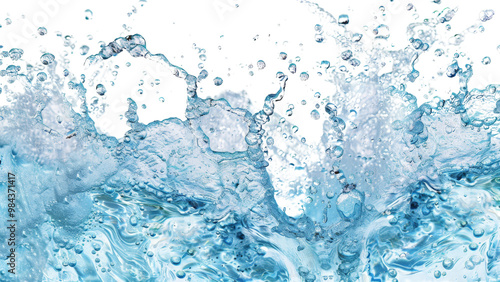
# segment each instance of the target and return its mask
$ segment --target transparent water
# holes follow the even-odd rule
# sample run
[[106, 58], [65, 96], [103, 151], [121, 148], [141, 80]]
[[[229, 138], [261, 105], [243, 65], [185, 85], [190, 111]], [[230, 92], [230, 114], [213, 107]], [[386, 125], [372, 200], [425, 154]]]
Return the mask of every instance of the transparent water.
[[[273, 54], [275, 62], [259, 59], [248, 67], [248, 78], [281, 64], [272, 75], [272, 92], [255, 105], [245, 92], [208, 92], [202, 87], [224, 87], [226, 83], [244, 83], [234, 78], [205, 70], [211, 56], [197, 46], [200, 64], [189, 72], [160, 51], [163, 47], [146, 44], [148, 39], [137, 33], [109, 39], [97, 52], [89, 52], [89, 46], [73, 44], [71, 36], [62, 36], [66, 54], [44, 50], [36, 61], [25, 59], [26, 53], [21, 48], [1, 49], [0, 174], [16, 173], [18, 194], [17, 273], [12, 277], [5, 262], [0, 268], [1, 281], [417, 281], [496, 281], [500, 279], [498, 226], [500, 174], [499, 129], [500, 85], [486, 83], [474, 88], [475, 71], [494, 63], [494, 54], [460, 53], [461, 43], [478, 33], [496, 34], [487, 24], [497, 19], [492, 9], [470, 16], [463, 33], [448, 33], [458, 11], [434, 2], [436, 13], [423, 13], [408, 25], [399, 47], [390, 45], [392, 24], [380, 24], [361, 33], [350, 29], [354, 17], [347, 14], [334, 14], [311, 2], [300, 2], [321, 24], [312, 25], [305, 52], [314, 52], [322, 43], [337, 46], [320, 59], [305, 67], [305, 60], [285, 52]], [[154, 105], [171, 101], [152, 89], [163, 83], [157, 76], [139, 83], [129, 96], [114, 90], [123, 67], [147, 72], [143, 61], [187, 89], [174, 94], [186, 103], [182, 119], [169, 116], [145, 123], [141, 116], [155, 111]], [[107, 134], [98, 124], [109, 111], [117, 110], [105, 100], [114, 94], [127, 103], [120, 116], [127, 126], [124, 135]], [[72, 71], [70, 61], [84, 55], [87, 74]], [[151, 105], [135, 102], [148, 95], [158, 97]], [[414, 5], [408, 3], [400, 13], [418, 14]], [[98, 14], [86, 9], [84, 19], [91, 22]], [[36, 32], [42, 37], [54, 32], [41, 26]], [[0, 200], [0, 211], [7, 211], [8, 201]], [[392, 4], [378, 8], [382, 18]], [[1, 238], [9, 237], [8, 229], [0, 228]], [[0, 253], [8, 253], [7, 244], [0, 244]], [[1, 222], [7, 222], [7, 212], [0, 212]], [[6, 177], [1, 179], [2, 191], [7, 189]], [[395, 30], [399, 22], [392, 21]]]

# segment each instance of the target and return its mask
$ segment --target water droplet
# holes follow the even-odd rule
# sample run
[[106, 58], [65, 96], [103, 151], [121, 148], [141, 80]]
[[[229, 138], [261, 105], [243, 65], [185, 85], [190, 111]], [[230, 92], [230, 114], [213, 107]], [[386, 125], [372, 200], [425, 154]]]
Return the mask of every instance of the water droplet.
[[96, 86], [96, 90], [97, 94], [98, 94], [102, 96], [106, 93], [106, 89], [104, 85], [100, 84], [99, 84]]
[[91, 244], [93, 245], [92, 246], [95, 251], [100, 251], [101, 249], [101, 245], [99, 243], [95, 242]]
[[88, 10], [85, 10], [85, 19], [87, 20], [91, 20], [93, 17], [93, 13], [90, 9], [86, 9]]
[[354, 42], [358, 42], [362, 39], [363, 35], [359, 33], [354, 33], [352, 37], [352, 41]]
[[484, 229], [480, 228], [475, 229], [473, 231], [473, 235], [476, 237], [482, 237], [484, 234]]
[[452, 260], [448, 258], [447, 258], [445, 259], [444, 259], [442, 263], [443, 267], [447, 270], [449, 270], [453, 268], [454, 264], [453, 260]]
[[343, 60], [349, 60], [352, 56], [353, 55], [351, 50], [345, 50], [347, 51], [343, 51], [341, 54], [342, 61]]
[[305, 81], [309, 79], [309, 74], [306, 72], [302, 72], [300, 75], [300, 79], [303, 81]]
[[349, 18], [347, 14], [341, 14], [338, 19], [338, 23], [342, 25], [345, 25], [349, 23]]
[[287, 53], [283, 52], [280, 52], [279, 57], [281, 60], [286, 60], [287, 56]]
[[315, 37], [315, 41], [318, 43], [322, 43], [324, 41], [325, 37], [321, 34], [316, 34]]
[[43, 82], [47, 80], [47, 74], [43, 72], [39, 72], [38, 74], [37, 72], [36, 79], [38, 79], [38, 81]]
[[184, 271], [180, 270], [176, 272], [176, 276], [181, 279], [184, 278], [185, 278], [186, 275]]
[[377, 39], [387, 39], [390, 37], [390, 33], [389, 28], [387, 25], [382, 24], [373, 30], [373, 32], [376, 36], [374, 37]]
[[17, 48], [14, 48], [9, 51], [9, 57], [14, 61], [16, 61], [20, 59], [24, 53], [25, 52], [21, 49]]
[[356, 67], [360, 65], [360, 61], [358, 59], [352, 58], [353, 59], [349, 60], [349, 63], [352, 65], [350, 66]]
[[217, 86], [218, 86], [222, 85], [223, 81], [223, 79], [219, 77], [215, 77], [213, 81], [214, 81], [214, 85]]
[[473, 251], [477, 250], [478, 248], [478, 244], [476, 243], [470, 243], [469, 245], [469, 249]]
[[484, 10], [480, 12], [479, 19], [483, 22], [485, 22], [492, 19], [494, 15], [494, 10], [488, 9], [490, 10]]
[[80, 48], [80, 54], [82, 55], [86, 55], [89, 51], [89, 47], [86, 45], [82, 45]]
[[447, 67], [446, 74], [447, 76], [451, 78], [455, 76], [458, 72], [460, 68], [459, 67], [457, 62], [454, 62], [454, 63]]
[[491, 62], [491, 58], [487, 56], [482, 59], [482, 63], [485, 65], [489, 65]]
[[47, 34], [47, 29], [44, 27], [39, 27], [37, 30], [38, 34], [41, 36], [43, 36]]
[[437, 269], [434, 273], [434, 277], [437, 279], [441, 277], [441, 272], [438, 270]]
[[342, 192], [338, 197], [336, 203], [339, 214], [343, 220], [348, 221], [353, 221], [357, 219], [361, 216], [362, 211], [362, 207], [364, 203], [364, 194], [356, 189], [346, 192]]
[[312, 110], [310, 116], [311, 114], [311, 119], [312, 117], [315, 121], [316, 120], [320, 119], [320, 113], [316, 110]]
[[47, 53], [43, 54], [40, 58], [40, 59], [43, 65], [47, 65], [51, 64], [55, 61], [55, 57], [54, 55], [49, 53]]
[[435, 55], [435, 56], [439, 57], [443, 55], [444, 53], [445, 52], [441, 49], [436, 49], [434, 53]]
[[175, 265], [179, 265], [181, 262], [181, 258], [179, 256], [175, 256], [171, 258], [171, 263]]
[[297, 69], [296, 64], [293, 63], [289, 65], [288, 70], [293, 74], [295, 74]]
[[388, 272], [389, 276], [394, 278], [395, 277], [397, 276], [397, 271], [394, 269], [392, 268], [388, 270]]
[[257, 66], [259, 70], [261, 70], [265, 68], [266, 66], [265, 62], [263, 60], [259, 60], [257, 63]]

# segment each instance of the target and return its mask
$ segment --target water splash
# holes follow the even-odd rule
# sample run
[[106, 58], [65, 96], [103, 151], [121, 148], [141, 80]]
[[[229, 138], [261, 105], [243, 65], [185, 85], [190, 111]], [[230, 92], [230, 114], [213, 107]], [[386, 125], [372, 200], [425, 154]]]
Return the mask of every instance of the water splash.
[[[45, 51], [38, 61], [39, 67], [22, 67], [24, 51], [16, 47], [2, 55], [10, 63], [1, 70], [3, 95], [7, 97], [6, 105], [0, 108], [0, 173], [15, 172], [19, 180], [19, 258], [18, 279], [23, 280], [190, 280], [333, 281], [435, 279], [499, 279], [497, 220], [499, 173], [498, 143], [499, 85], [484, 85], [479, 89], [468, 89], [474, 67], [462, 57], [451, 54], [445, 48], [462, 42], [438, 36], [437, 25], [451, 22], [458, 10], [445, 8], [433, 21], [415, 22], [408, 27], [408, 46], [400, 50], [368, 46], [362, 34], [349, 31], [350, 19], [346, 13], [335, 17], [315, 4], [300, 1], [328, 20], [326, 24], [315, 26], [315, 45], [332, 38], [339, 46], [336, 59], [321, 60], [315, 70], [300, 70], [300, 57], [293, 64], [286, 52], [279, 52], [278, 61], [285, 61], [290, 77], [282, 71], [276, 72], [276, 90], [264, 98], [263, 105], [255, 110], [235, 107], [226, 99], [201, 98], [198, 91], [210, 74], [203, 68], [197, 76], [174, 64], [164, 55], [150, 53], [143, 36], [136, 34], [117, 38], [86, 59], [87, 67], [98, 66], [125, 52], [136, 58], [152, 62], [186, 83], [185, 119], [169, 118], [148, 123], [141, 122], [139, 108], [147, 108], [130, 97], [123, 115], [129, 130], [119, 139], [99, 132], [91, 115], [100, 101], [113, 93], [105, 88], [115, 81], [95, 85], [96, 100], [90, 99], [89, 77], [73, 75], [66, 62]], [[430, 69], [419, 65], [422, 58], [443, 56], [451, 59], [441, 65], [441, 76], [454, 86], [452, 92], [431, 99], [416, 97], [409, 88], [429, 74]], [[325, 94], [315, 91], [299, 104], [289, 104], [284, 117], [278, 109], [292, 83], [314, 83], [320, 76], [335, 90]], [[376, 45], [391, 40], [389, 25], [379, 24], [372, 31]], [[322, 124], [320, 141], [315, 143], [300, 135], [304, 127]], [[291, 119], [305, 106], [309, 106], [306, 126], [293, 124]], [[494, 11], [485, 9], [478, 20], [485, 22], [492, 19]], [[260, 59], [256, 67], [264, 72], [270, 67]], [[5, 264], [0, 274], [3, 280], [10, 280]], [[82, 44], [79, 54], [88, 55], [89, 47]], [[215, 76], [212, 83], [221, 87], [223, 79]], [[6, 210], [6, 202], [0, 202], [0, 209]], [[294, 200], [301, 208], [293, 211]], [[70, 36], [64, 44], [72, 46]], [[93, 16], [86, 10], [87, 21]]]

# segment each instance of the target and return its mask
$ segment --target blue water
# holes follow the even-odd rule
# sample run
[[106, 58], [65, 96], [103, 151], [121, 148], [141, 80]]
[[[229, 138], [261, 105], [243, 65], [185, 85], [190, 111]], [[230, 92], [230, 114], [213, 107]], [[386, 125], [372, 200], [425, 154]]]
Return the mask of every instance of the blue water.
[[[4, 50], [2, 54], [1, 89], [6, 102], [0, 109], [0, 168], [2, 195], [7, 192], [6, 173], [16, 173], [18, 194], [17, 273], [13, 277], [5, 263], [0, 266], [2, 281], [394, 281], [500, 281], [500, 246], [497, 232], [500, 194], [499, 140], [500, 85], [483, 85], [479, 90], [468, 87], [474, 68], [468, 58], [446, 50], [455, 43], [437, 37], [437, 29], [451, 21], [455, 12], [448, 9], [432, 21], [418, 20], [408, 27], [408, 45], [400, 50], [377, 46], [369, 48], [362, 35], [349, 30], [349, 15], [334, 16], [312, 3], [304, 2], [316, 15], [331, 19], [328, 26], [315, 26], [317, 44], [333, 39], [340, 47], [334, 61], [321, 60], [315, 70], [304, 71], [296, 60], [276, 74], [276, 88], [256, 109], [244, 108], [244, 94], [214, 99], [199, 95], [200, 84], [224, 85], [224, 79], [206, 73], [190, 74], [165, 56], [149, 52], [163, 47], [149, 46], [139, 33], [111, 40], [96, 54], [88, 54], [88, 45], [77, 50], [87, 57], [86, 66], [97, 66], [126, 52], [138, 59], [151, 61], [186, 83], [186, 93], [176, 93], [188, 100], [184, 119], [172, 118], [142, 123], [137, 104], [131, 97], [123, 115], [129, 130], [119, 138], [100, 133], [96, 127], [89, 95], [113, 95], [104, 84], [92, 85], [65, 67], [66, 63], [48, 50], [35, 62], [24, 61], [23, 49]], [[287, 93], [287, 83], [309, 81], [317, 72], [335, 91], [308, 96], [300, 104], [289, 105], [284, 115], [275, 112]], [[435, 74], [436, 70], [419, 66], [419, 58], [444, 58], [440, 80], [430, 79], [427, 84], [448, 83], [454, 91], [419, 100], [408, 88]], [[314, 145], [288, 117], [305, 110], [306, 123], [322, 122], [320, 142]], [[381, 25], [376, 28], [374, 40], [384, 42], [390, 37], [390, 27]], [[0, 222], [7, 222], [7, 201], [0, 200]], [[493, 18], [492, 10], [483, 12], [479, 20], [485, 23]], [[301, 213], [291, 213], [287, 204], [299, 202]], [[270, 62], [257, 61], [257, 69], [265, 69]], [[7, 244], [1, 243], [0, 253], [8, 254]], [[0, 229], [2, 239], [9, 235], [5, 227]], [[394, 63], [383, 71], [387, 57]], [[287, 60], [284, 51], [276, 60]], [[70, 92], [77, 102], [69, 100]]]

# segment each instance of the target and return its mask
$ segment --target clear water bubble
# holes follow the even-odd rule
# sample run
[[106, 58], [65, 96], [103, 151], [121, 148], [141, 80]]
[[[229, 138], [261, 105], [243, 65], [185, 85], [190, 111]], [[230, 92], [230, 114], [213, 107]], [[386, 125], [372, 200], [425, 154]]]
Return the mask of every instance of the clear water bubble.
[[38, 34], [41, 36], [43, 36], [47, 34], [47, 29], [44, 27], [39, 27], [37, 30]]
[[76, 254], [81, 254], [83, 251], [83, 246], [79, 244], [78, 244], [74, 246], [74, 250]]
[[388, 270], [388, 274], [389, 276], [394, 278], [395, 277], [397, 276], [397, 271], [393, 268], [392, 268]]
[[331, 103], [327, 103], [325, 106], [325, 111], [326, 111], [328, 115], [333, 115], [334, 117], [337, 113], [337, 106], [335, 104]]
[[303, 81], [305, 81], [309, 79], [309, 74], [306, 72], [302, 72], [300, 75], [300, 79]]
[[180, 270], [176, 272], [176, 274], [177, 278], [182, 279], [186, 277], [186, 273], [184, 271]]
[[342, 147], [338, 146], [334, 146], [333, 150], [332, 151], [333, 156], [337, 158], [341, 158], [343, 155], [344, 151]]
[[181, 257], [177, 256], [173, 256], [171, 259], [171, 263], [175, 265], [179, 265], [181, 262]]
[[100, 84], [99, 84], [96, 86], [96, 90], [97, 94], [98, 94], [102, 96], [106, 93], [106, 89], [104, 85]]
[[473, 251], [477, 250], [479, 246], [477, 245], [479, 244], [472, 242], [474, 243], [470, 243], [469, 245], [469, 249]]
[[93, 13], [90, 9], [86, 9], [84, 13], [85, 15], [85, 20], [91, 20], [93, 17]]
[[374, 35], [375, 33], [375, 38], [378, 39], [388, 39], [390, 36], [390, 31], [388, 26], [383, 24], [380, 25], [376, 27], [373, 31]]
[[344, 60], [349, 60], [352, 56], [353, 54], [351, 50], [345, 50], [347, 51], [343, 51], [341, 54], [341, 59]]
[[353, 58], [349, 60], [349, 63], [352, 65], [350, 66], [356, 67], [360, 65], [362, 63], [357, 59]]
[[487, 65], [489, 65], [491, 62], [491, 58], [487, 56], [482, 59], [482, 64]]
[[86, 45], [82, 45], [80, 48], [80, 53], [81, 55], [85, 55], [88, 54], [90, 48], [88, 48], [90, 47]]
[[354, 42], [358, 42], [362, 39], [363, 35], [359, 33], [354, 33], [352, 37], [352, 41]]
[[483, 22], [484, 22], [488, 21], [492, 19], [495, 13], [494, 14], [494, 10], [488, 9], [489, 10], [484, 10], [480, 12], [479, 17], [479, 19]]
[[43, 82], [47, 80], [47, 74], [44, 72], [39, 72], [36, 76], [38, 81]]
[[292, 63], [291, 63], [288, 68], [289, 71], [293, 74], [295, 74], [297, 70], [297, 68], [296, 64]]
[[43, 65], [49, 65], [55, 62], [55, 56], [53, 54], [49, 53], [45, 53], [40, 57], [40, 61], [41, 61]]
[[341, 14], [338, 19], [338, 23], [342, 25], [345, 25], [349, 23], [349, 16], [346, 14]]
[[460, 69], [457, 62], [455, 61], [454, 63], [447, 67], [446, 74], [449, 78], [455, 77], [459, 70]]
[[364, 204], [364, 194], [356, 189], [352, 190], [347, 192], [342, 192], [338, 197], [336, 203], [337, 209], [342, 219], [346, 221], [352, 221], [356, 220], [360, 218], [362, 213], [362, 208]]
[[20, 60], [24, 53], [25, 52], [21, 49], [17, 48], [12, 48], [9, 52], [9, 57], [14, 61]]
[[480, 228], [477, 228], [473, 230], [473, 235], [476, 237], [482, 237], [484, 234], [484, 229]]
[[201, 70], [198, 76], [198, 80], [200, 81], [208, 77], [208, 71], [204, 70]]
[[452, 269], [454, 265], [454, 261], [451, 259], [448, 258], [444, 259], [442, 263], [443, 267], [447, 270], [451, 270]]
[[214, 85], [217, 86], [218, 86], [222, 85], [223, 81], [223, 79], [219, 77], [215, 77], [213, 81], [214, 81]]
[[283, 52], [280, 52], [279, 57], [281, 60], [286, 60], [287, 58], [287, 53]]
[[320, 113], [316, 110], [312, 110], [310, 114], [312, 119], [316, 120], [320, 119]]
[[259, 60], [257, 63], [257, 68], [260, 70], [264, 69], [266, 66], [265, 62], [263, 60]]

